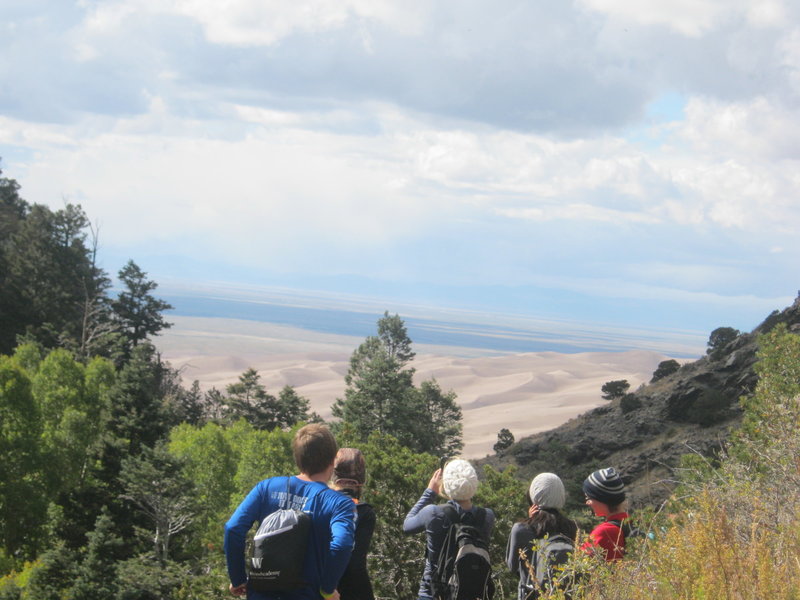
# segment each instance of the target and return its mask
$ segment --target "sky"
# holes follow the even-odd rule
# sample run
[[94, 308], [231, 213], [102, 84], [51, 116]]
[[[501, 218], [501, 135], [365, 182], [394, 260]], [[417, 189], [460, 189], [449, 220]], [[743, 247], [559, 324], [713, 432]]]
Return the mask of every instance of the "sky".
[[245, 0], [3, 0], [0, 9], [0, 169], [20, 183], [24, 199], [58, 208], [66, 202], [81, 204], [98, 230], [102, 265], [113, 274], [131, 257], [166, 290], [302, 290], [310, 297], [365, 298], [391, 311], [406, 306], [472, 311], [476, 314], [592, 324], [600, 329], [661, 330], [705, 336], [718, 325], [751, 330], [770, 312], [792, 303], [800, 284], [800, 4], [792, 0], [542, 0], [537, 1]]

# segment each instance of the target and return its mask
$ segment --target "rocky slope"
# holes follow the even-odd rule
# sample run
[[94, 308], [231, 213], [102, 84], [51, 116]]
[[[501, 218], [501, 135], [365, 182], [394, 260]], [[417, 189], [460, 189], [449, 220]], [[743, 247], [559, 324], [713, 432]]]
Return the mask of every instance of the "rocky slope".
[[565, 480], [573, 506], [582, 502], [581, 481], [594, 469], [612, 465], [623, 474], [633, 506], [658, 505], [669, 496], [675, 486], [675, 471], [683, 454], [694, 453], [713, 458], [741, 418], [739, 398], [752, 392], [757, 379], [753, 368], [757, 358], [758, 334], [768, 331], [782, 321], [800, 335], [800, 296], [793, 305], [781, 311], [775, 311], [752, 332], [741, 334], [718, 351], [715, 358], [708, 356], [684, 365], [674, 373], [640, 388], [623, 399], [618, 399], [571, 420], [558, 428], [519, 440], [503, 453], [482, 461], [500, 469], [510, 464], [517, 464], [519, 477], [528, 480], [542, 470], [556, 472]]

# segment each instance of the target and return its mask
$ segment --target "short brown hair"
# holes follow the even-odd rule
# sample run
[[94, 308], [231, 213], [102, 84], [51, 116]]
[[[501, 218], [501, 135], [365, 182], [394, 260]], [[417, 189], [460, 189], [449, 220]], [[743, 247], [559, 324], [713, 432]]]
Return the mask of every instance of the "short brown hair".
[[297, 431], [293, 440], [292, 445], [295, 462], [301, 472], [310, 475], [315, 475], [324, 471], [334, 462], [338, 449], [335, 438], [326, 426], [314, 423], [306, 425]]

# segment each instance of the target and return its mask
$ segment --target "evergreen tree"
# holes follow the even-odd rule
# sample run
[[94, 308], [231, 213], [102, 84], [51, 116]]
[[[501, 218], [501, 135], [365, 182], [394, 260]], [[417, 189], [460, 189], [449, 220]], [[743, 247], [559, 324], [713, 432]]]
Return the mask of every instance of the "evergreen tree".
[[0, 351], [9, 352], [15, 343], [16, 336], [27, 333], [50, 348], [62, 345], [80, 346], [84, 333], [83, 328], [89, 326], [89, 318], [85, 313], [87, 298], [96, 299], [104, 295], [107, 279], [104, 273], [94, 265], [91, 251], [87, 247], [85, 230], [88, 226], [88, 220], [80, 207], [70, 204], [55, 212], [42, 205], [36, 205], [16, 213], [24, 215], [15, 224], [6, 228], [7, 238], [0, 240], [2, 248], [2, 262], [0, 266], [3, 291], [0, 307], [3, 315], [2, 344]]
[[350, 360], [350, 367], [345, 379], [347, 385], [344, 399], [337, 399], [332, 408], [332, 414], [348, 424], [356, 433], [358, 439], [365, 440], [373, 432], [397, 434], [409, 428], [407, 407], [413, 399], [413, 369], [404, 369], [404, 364], [391, 354], [389, 350], [380, 337], [369, 337], [354, 352]]
[[378, 335], [369, 337], [353, 352], [345, 381], [347, 385], [344, 398], [338, 398], [332, 407], [332, 415], [340, 420], [340, 427], [346, 426], [358, 441], [364, 441], [374, 432], [392, 435], [405, 446], [417, 451], [451, 455], [462, 447], [461, 411], [453, 391], [444, 394], [435, 380], [424, 382], [419, 389], [413, 383], [414, 369], [407, 364], [415, 357], [405, 326], [398, 315], [390, 316], [386, 311], [377, 324]]
[[423, 381], [417, 391], [420, 402], [419, 408], [410, 415], [410, 422], [417, 426], [411, 429], [412, 441], [407, 445], [419, 452], [426, 452], [440, 457], [444, 456], [451, 457], [457, 455], [463, 447], [462, 435], [463, 431], [462, 422], [462, 411], [456, 400], [456, 394], [452, 391], [444, 393], [436, 380]]
[[76, 552], [68, 547], [62, 542], [56, 540], [53, 545], [38, 558], [38, 563], [31, 571], [25, 590], [25, 598], [40, 600], [63, 600], [68, 597], [68, 591], [77, 576], [78, 566], [78, 557]]
[[116, 531], [113, 519], [108, 510], [104, 508], [96, 521], [94, 529], [88, 536], [84, 557], [80, 564], [75, 581], [70, 593], [70, 597], [83, 600], [115, 600], [118, 590], [116, 572], [117, 562], [123, 558], [129, 545]]
[[515, 440], [514, 436], [509, 429], [505, 428], [501, 428], [497, 436], [497, 442], [494, 444], [493, 449], [496, 453], [502, 455], [507, 448], [514, 444]]
[[119, 271], [118, 278], [125, 288], [111, 304], [116, 318], [129, 344], [135, 347], [164, 329], [171, 327], [162, 314], [166, 310], [170, 310], [174, 307], [164, 301], [156, 298], [150, 293], [157, 288], [157, 283], [147, 279], [146, 275], [132, 259]]
[[626, 380], [613, 380], [605, 383], [600, 389], [603, 393], [602, 398], [607, 400], [611, 400], [623, 397], [627, 392], [630, 387], [630, 383]]
[[0, 290], [4, 291], [0, 295], [0, 353], [10, 353], [14, 346], [16, 336], [22, 329], [18, 317], [22, 308], [22, 300], [17, 293], [12, 293], [9, 262], [14, 252], [14, 248], [11, 242], [11, 238], [18, 230], [30, 209], [29, 205], [18, 195], [19, 185], [15, 180], [3, 177], [0, 169]]
[[138, 454], [144, 446], [152, 447], [157, 441], [165, 438], [169, 428], [168, 414], [164, 401], [162, 385], [167, 368], [160, 360], [154, 347], [149, 343], [142, 343], [134, 348], [130, 359], [119, 372], [116, 381], [109, 391], [111, 407], [110, 433], [121, 441], [128, 454]]
[[280, 390], [277, 400], [277, 416], [278, 426], [282, 428], [289, 428], [301, 422], [318, 422], [322, 420], [315, 412], [308, 413], [310, 404], [308, 399], [298, 394], [293, 387], [286, 385]]
[[217, 398], [225, 404], [227, 416], [230, 421], [243, 418], [255, 428], [263, 430], [270, 430], [277, 427], [288, 428], [299, 422], [309, 420], [309, 401], [300, 395], [290, 386], [285, 386], [277, 398], [267, 392], [266, 388], [260, 383], [260, 376], [255, 369], [249, 368], [239, 377], [239, 381], [228, 385], [226, 389], [228, 398]]

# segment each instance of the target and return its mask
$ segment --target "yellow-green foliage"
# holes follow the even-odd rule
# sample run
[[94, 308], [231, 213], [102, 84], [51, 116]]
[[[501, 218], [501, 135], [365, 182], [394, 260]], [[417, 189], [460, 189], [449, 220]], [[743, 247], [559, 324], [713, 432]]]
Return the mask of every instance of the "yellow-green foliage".
[[611, 567], [597, 565], [598, 575], [587, 580], [581, 596], [587, 600], [611, 598], [619, 600], [659, 599], [746, 600], [794, 600], [800, 597], [800, 505], [796, 502], [800, 487], [800, 412], [798, 402], [800, 387], [800, 338], [780, 326], [760, 339], [759, 383], [753, 396], [743, 401], [746, 412], [744, 425], [731, 442], [730, 452], [714, 470], [707, 465], [688, 480], [684, 490], [692, 494], [668, 505], [669, 516], [653, 522], [656, 539], [644, 544], [639, 553]]

